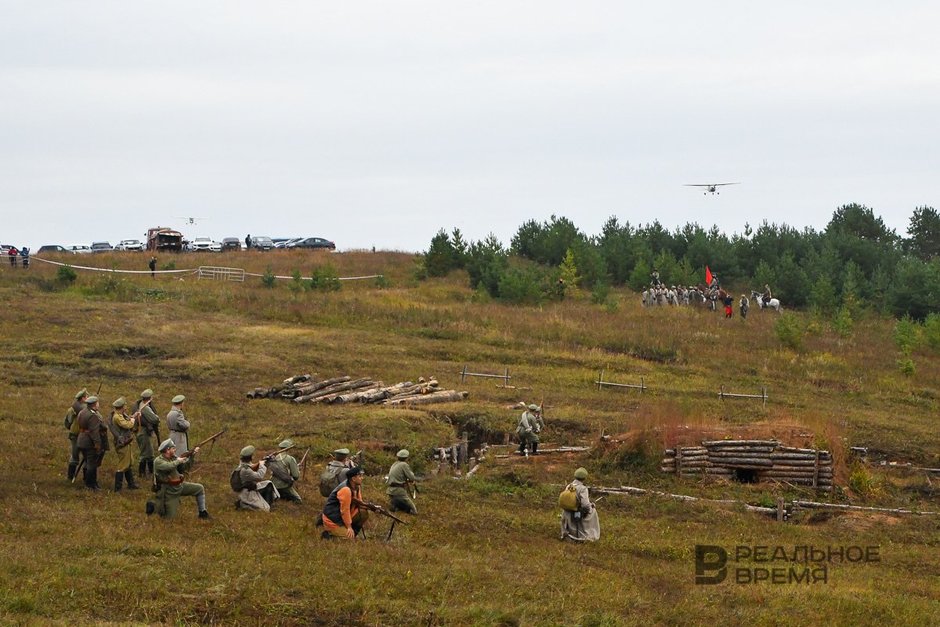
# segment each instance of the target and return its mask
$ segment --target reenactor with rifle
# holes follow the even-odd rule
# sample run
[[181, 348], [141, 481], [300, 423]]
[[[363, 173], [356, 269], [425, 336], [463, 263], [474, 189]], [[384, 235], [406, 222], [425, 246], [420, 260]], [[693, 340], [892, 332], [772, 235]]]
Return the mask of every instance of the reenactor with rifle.
[[597, 541], [600, 537], [600, 525], [595, 504], [590, 501], [589, 491], [584, 482], [588, 477], [587, 469], [580, 467], [574, 473], [574, 479], [566, 487], [559, 497], [559, 504], [562, 508], [560, 536], [562, 540], [568, 539], [580, 542], [589, 541]]
[[154, 462], [154, 485], [153, 489], [156, 494], [153, 500], [147, 502], [147, 515], [157, 512], [160, 517], [172, 518], [177, 515], [180, 499], [184, 496], [192, 496], [196, 499], [199, 518], [206, 519], [210, 517], [206, 509], [205, 490], [202, 484], [186, 482], [183, 472], [189, 469], [200, 450], [200, 446], [196, 446], [193, 450], [184, 452], [180, 457], [176, 456], [176, 445], [170, 438], [159, 444], [159, 455]]
[[418, 514], [413, 498], [416, 494], [416, 478], [407, 461], [410, 454], [408, 450], [402, 449], [397, 454], [397, 461], [393, 463], [387, 475], [386, 482], [388, 486], [386, 493], [390, 500], [390, 512], [402, 511], [414, 515]]
[[188, 450], [188, 432], [191, 425], [183, 413], [183, 407], [186, 397], [180, 394], [172, 398], [172, 408], [168, 413], [166, 418], [169, 431], [169, 438], [173, 441], [176, 448], [185, 452]]
[[85, 407], [85, 401], [88, 395], [88, 390], [84, 388], [75, 394], [74, 401], [68, 410], [65, 416], [64, 423], [65, 429], [68, 430], [68, 437], [70, 441], [70, 455], [67, 473], [67, 477], [70, 482], [75, 478], [76, 470], [79, 465], [79, 450], [77, 442], [79, 433], [79, 428], [77, 420], [77, 416]]
[[300, 504], [302, 499], [297, 491], [292, 485], [301, 478], [300, 467], [297, 460], [286, 451], [295, 446], [291, 439], [285, 439], [278, 445], [282, 452], [278, 452], [268, 465], [272, 472], [271, 481], [282, 499]]
[[76, 421], [79, 427], [77, 443], [82, 458], [78, 467], [84, 466], [84, 483], [86, 488], [97, 491], [101, 489], [97, 479], [97, 471], [109, 446], [107, 439], [108, 430], [104, 420], [99, 412], [99, 400], [97, 396], [88, 396], [85, 400], [86, 406], [78, 415]]
[[544, 427], [544, 422], [539, 414], [540, 408], [533, 403], [528, 405], [526, 411], [521, 415], [516, 431], [520, 441], [519, 454], [527, 454], [526, 449], [528, 448], [533, 455], [537, 453], [539, 438], [538, 434]]
[[339, 484], [346, 480], [348, 470], [357, 466], [355, 462], [355, 457], [350, 458], [350, 450], [347, 448], [341, 448], [333, 451], [331, 454], [333, 458], [327, 464], [325, 470], [321, 474], [319, 484], [319, 489], [322, 496], [328, 497]]
[[133, 460], [133, 445], [138, 429], [138, 419], [140, 414], [136, 413], [129, 417], [124, 410], [126, 403], [125, 398], [121, 397], [112, 403], [113, 410], [111, 414], [108, 426], [114, 439], [115, 459], [114, 492], [121, 492], [125, 478], [129, 490], [138, 489], [132, 470]]
[[[285, 449], [280, 450], [266, 456], [257, 462], [251, 462], [256, 449], [250, 445], [243, 448], [240, 452], [240, 463], [233, 471], [231, 477], [231, 488], [239, 495], [235, 505], [237, 509], [257, 510], [269, 512], [273, 504], [280, 496], [279, 492], [270, 480], [265, 480], [268, 468], [267, 463], [273, 459], [278, 453], [282, 453]], [[288, 448], [294, 447], [292, 443]]]
[[144, 477], [153, 473], [154, 447], [154, 436], [156, 436], [156, 442], [160, 443], [160, 418], [152, 404], [153, 393], [152, 389], [146, 389], [140, 394], [140, 398], [136, 401], [132, 409], [135, 414], [139, 414], [139, 431], [136, 438], [140, 457], [138, 475]]

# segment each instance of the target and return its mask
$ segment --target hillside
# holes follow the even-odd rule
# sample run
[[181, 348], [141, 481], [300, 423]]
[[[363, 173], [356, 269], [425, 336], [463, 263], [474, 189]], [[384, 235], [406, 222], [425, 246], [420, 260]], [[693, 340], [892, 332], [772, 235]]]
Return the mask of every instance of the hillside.
[[[814, 622], [924, 624], [940, 613], [940, 517], [830, 512], [799, 515], [784, 523], [737, 509], [643, 497], [609, 496], [600, 502], [601, 542], [580, 546], [558, 541], [558, 492], [579, 465], [590, 470], [589, 486], [627, 485], [759, 505], [799, 497], [877, 507], [940, 511], [938, 477], [862, 464], [849, 456], [850, 447], [868, 447], [871, 458], [940, 467], [940, 354], [920, 344], [909, 354], [914, 368], [901, 369], [893, 319], [860, 314], [846, 335], [803, 312], [788, 312], [802, 329], [802, 345], [795, 350], [778, 339], [775, 313], [752, 310], [746, 321], [692, 308], [641, 308], [637, 294], [615, 288], [605, 305], [593, 304], [587, 293], [539, 307], [508, 306], [468, 288], [465, 274], [415, 281], [413, 256], [397, 253], [282, 252], [160, 256], [160, 267], [190, 268], [210, 263], [287, 276], [331, 264], [340, 277], [381, 274], [384, 278], [342, 282], [339, 292], [308, 290], [298, 281], [228, 283], [198, 280], [192, 275], [122, 275], [80, 271], [71, 285], [57, 278], [58, 268], [35, 260], [28, 271], [0, 265], [0, 292], [6, 305], [0, 337], [0, 419], [4, 448], [0, 555], [8, 566], [0, 576], [0, 620], [13, 623], [456, 624], [776, 623], [802, 613]], [[64, 480], [69, 446], [61, 420], [76, 390], [100, 386], [103, 405], [152, 387], [161, 417], [175, 394], [185, 394], [196, 441], [226, 427], [227, 433], [204, 456], [193, 478], [206, 486], [211, 521], [197, 520], [192, 499], [184, 499], [178, 519], [167, 521], [143, 515], [147, 491], [91, 494]], [[657, 472], [663, 448], [707, 437], [776, 436], [834, 452], [839, 488], [830, 496], [792, 487], [680, 480]], [[417, 517], [385, 543], [386, 520], [378, 520], [364, 543], [321, 542], [313, 523], [322, 506], [315, 479], [329, 451], [343, 445], [366, 455], [365, 496], [386, 505], [382, 478], [400, 447], [408, 448], [422, 481]], [[830, 564], [827, 582], [695, 585], [696, 546], [879, 547], [879, 562]], [[375, 378], [390, 384], [435, 375], [445, 388], [469, 391], [466, 402], [403, 409], [369, 405], [311, 405], [245, 397], [248, 391], [303, 373]], [[279, 503], [271, 514], [236, 512], [227, 478], [244, 444], [269, 450], [289, 436], [316, 461], [299, 487], [303, 504]], [[432, 474], [431, 451], [468, 431], [474, 443], [498, 444], [515, 428], [520, 400], [546, 405], [546, 444], [591, 446], [590, 453], [511, 459], [496, 447], [469, 480]], [[101, 268], [145, 270], [148, 256], [126, 253], [80, 258]], [[474, 372], [511, 373], [513, 388], [499, 387], [496, 379], [459, 379], [464, 365]], [[600, 389], [594, 383], [602, 369], [607, 380], [646, 383], [647, 391]], [[720, 389], [753, 394], [766, 386], [769, 402], [718, 399]], [[109, 484], [105, 457], [101, 485]]]

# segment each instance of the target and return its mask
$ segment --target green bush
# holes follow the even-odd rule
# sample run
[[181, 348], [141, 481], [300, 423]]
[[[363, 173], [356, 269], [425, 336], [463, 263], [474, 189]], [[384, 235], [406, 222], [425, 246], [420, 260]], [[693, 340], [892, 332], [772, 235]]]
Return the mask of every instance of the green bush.
[[171, 271], [176, 269], [176, 266], [175, 261], [171, 261], [162, 265], [160, 269], [164, 271]]
[[788, 313], [784, 313], [778, 317], [774, 324], [774, 330], [777, 337], [784, 345], [795, 350], [801, 350], [803, 345], [804, 329], [799, 319], [795, 315]]
[[610, 295], [610, 285], [605, 282], [596, 282], [591, 293], [591, 303], [599, 305], [609, 304], [608, 300]]
[[77, 274], [70, 265], [59, 266], [56, 276], [56, 280], [60, 283], [67, 285], [69, 285], [75, 282], [77, 278]]
[[923, 325], [923, 335], [926, 342], [929, 347], [934, 350], [940, 350], [940, 314], [934, 313], [930, 313], [927, 317]]
[[270, 266], [268, 266], [263, 274], [261, 278], [263, 285], [268, 288], [272, 288], [275, 286], [276, 278]]
[[894, 340], [898, 348], [903, 354], [908, 355], [916, 348], [919, 342], [919, 326], [910, 316], [906, 316], [895, 323], [894, 335]]
[[901, 373], [909, 377], [914, 375], [916, 371], [916, 368], [912, 358], [908, 355], [902, 355], [897, 361], [897, 365]]
[[846, 338], [852, 335], [854, 324], [850, 310], [850, 306], [846, 305], [842, 305], [839, 309], [833, 319], [832, 324], [833, 328], [841, 337]]
[[504, 272], [500, 278], [498, 284], [499, 299], [507, 302], [519, 304], [536, 304], [542, 299], [541, 276], [536, 269], [527, 267], [511, 267]]
[[288, 284], [288, 288], [292, 293], [297, 294], [303, 291], [309, 287], [304, 285], [300, 271], [295, 269], [292, 273], [292, 281]]
[[336, 270], [332, 265], [328, 264], [313, 269], [309, 283], [311, 289], [322, 291], [337, 291], [341, 289], [341, 284]]

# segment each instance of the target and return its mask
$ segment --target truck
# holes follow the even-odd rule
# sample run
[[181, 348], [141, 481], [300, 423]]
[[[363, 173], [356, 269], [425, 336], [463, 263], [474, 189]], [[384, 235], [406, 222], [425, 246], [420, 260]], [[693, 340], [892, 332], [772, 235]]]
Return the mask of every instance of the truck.
[[183, 236], [180, 232], [168, 227], [156, 227], [148, 230], [147, 235], [147, 250], [154, 252], [165, 251], [178, 252], [182, 250], [183, 244]]

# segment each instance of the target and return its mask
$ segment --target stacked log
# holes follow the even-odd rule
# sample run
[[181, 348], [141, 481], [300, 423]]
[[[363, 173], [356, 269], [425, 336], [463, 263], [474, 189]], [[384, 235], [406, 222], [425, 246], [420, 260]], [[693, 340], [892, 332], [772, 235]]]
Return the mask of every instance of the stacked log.
[[247, 398], [284, 398], [296, 403], [317, 403], [340, 404], [359, 403], [368, 404], [411, 405], [458, 401], [467, 398], [469, 392], [459, 392], [455, 390], [442, 390], [434, 376], [427, 379], [420, 377], [417, 383], [406, 381], [387, 386], [383, 382], [364, 377], [354, 379], [348, 375], [319, 380], [308, 374], [287, 378], [282, 385], [267, 388], [259, 387], [247, 393]]
[[732, 477], [748, 470], [756, 481], [776, 481], [831, 490], [833, 483], [833, 462], [831, 453], [827, 451], [783, 446], [777, 440], [719, 440], [715, 441], [703, 441], [701, 446], [679, 447], [665, 451], [660, 470], [664, 472], [676, 474], [681, 477], [712, 476]]

